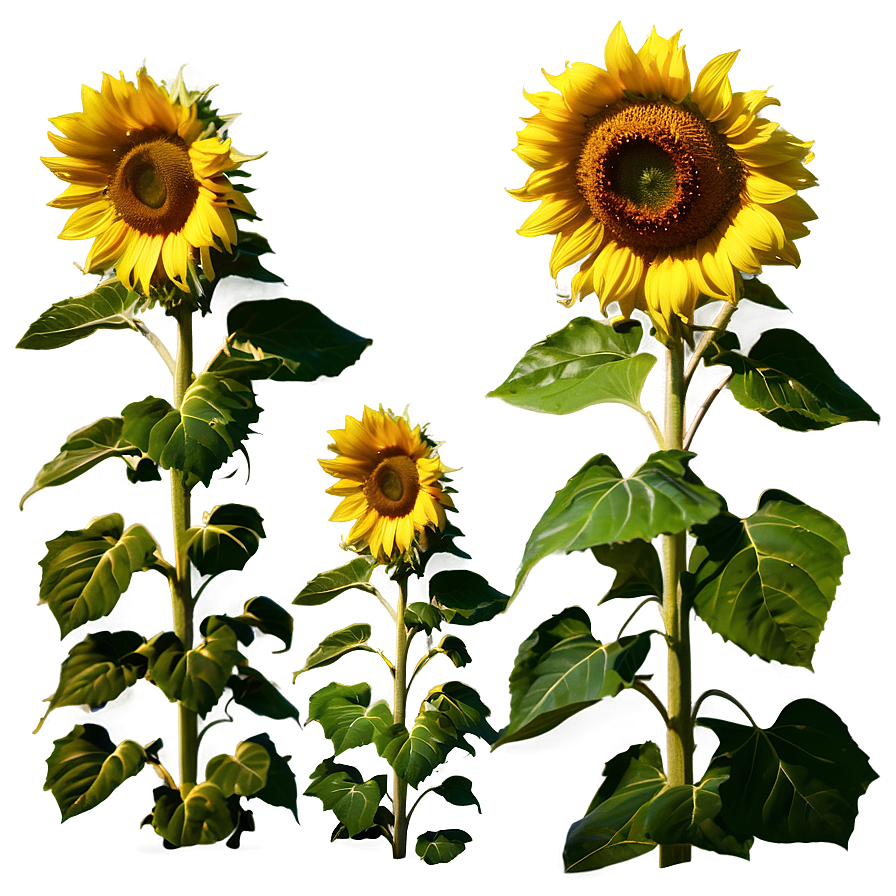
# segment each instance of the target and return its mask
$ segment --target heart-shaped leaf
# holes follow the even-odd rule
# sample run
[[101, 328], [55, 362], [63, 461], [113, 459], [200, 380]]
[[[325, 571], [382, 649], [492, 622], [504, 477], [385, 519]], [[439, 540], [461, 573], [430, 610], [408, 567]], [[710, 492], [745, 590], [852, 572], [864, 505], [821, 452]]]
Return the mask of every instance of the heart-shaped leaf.
[[485, 578], [469, 570], [445, 570], [437, 573], [430, 579], [429, 588], [430, 599], [440, 608], [445, 619], [450, 623], [458, 625], [473, 625], [490, 620], [503, 611], [510, 601], [510, 597], [491, 587]]
[[239, 805], [239, 797], [226, 798], [218, 786], [210, 781], [205, 781], [194, 786], [183, 799], [179, 791], [166, 786], [154, 789], [155, 803], [151, 818], [153, 828], [168, 843], [175, 847], [212, 844], [227, 838], [236, 827]]
[[366, 782], [354, 767], [336, 764], [330, 758], [322, 762], [312, 774], [312, 784], [305, 790], [305, 795], [320, 798], [325, 810], [331, 810], [346, 828], [351, 837], [372, 826], [380, 801], [386, 794], [386, 775], [378, 775]]
[[657, 551], [651, 543], [637, 539], [628, 542], [602, 545], [592, 548], [592, 552], [599, 563], [616, 571], [616, 576], [610, 589], [601, 600], [600, 604], [616, 598], [644, 597], [653, 595], [661, 597], [663, 593], [662, 569]]
[[226, 798], [234, 795], [249, 796], [260, 792], [267, 784], [267, 774], [270, 763], [270, 756], [264, 746], [250, 741], [239, 742], [234, 755], [220, 754], [209, 760], [206, 769], [206, 779], [217, 786]]
[[418, 836], [415, 852], [428, 865], [450, 862], [464, 851], [467, 843], [472, 842], [472, 837], [461, 829], [446, 829], [437, 831], [428, 831]]
[[433, 792], [440, 795], [450, 804], [458, 806], [468, 806], [475, 805], [481, 815], [481, 807], [478, 800], [472, 792], [472, 783], [468, 778], [461, 776], [450, 776], [439, 785], [433, 788]]
[[252, 795], [249, 799], [259, 799], [273, 806], [286, 808], [291, 812], [298, 824], [297, 809], [297, 788], [294, 774], [287, 763], [289, 756], [283, 757], [279, 755], [274, 744], [267, 734], [263, 733], [247, 739], [246, 743], [252, 743], [260, 745], [267, 751], [270, 762], [267, 773], [267, 781], [265, 786], [260, 790]]
[[185, 533], [184, 546], [190, 559], [202, 575], [217, 575], [229, 570], [241, 570], [258, 549], [260, 539], [265, 537], [261, 516], [255, 508], [240, 504], [217, 505], [210, 513], [204, 514], [203, 524], [189, 528]]
[[371, 635], [371, 626], [365, 623], [359, 623], [339, 630], [328, 635], [308, 657], [305, 666], [294, 674], [294, 679], [301, 673], [333, 663], [345, 655], [356, 650], [375, 652], [367, 643]]
[[346, 750], [372, 743], [376, 734], [384, 731], [393, 724], [393, 712], [384, 701], [379, 701], [370, 708], [371, 691], [367, 683], [348, 686], [333, 682], [312, 695], [309, 702], [309, 721], [320, 722], [326, 736], [333, 744], [336, 756]]
[[251, 599], [245, 603], [243, 613], [235, 620], [251, 626], [266, 634], [270, 634], [280, 639], [284, 645], [283, 650], [273, 651], [280, 654], [290, 648], [292, 641], [294, 622], [290, 613], [270, 598], [260, 596]]
[[406, 607], [404, 615], [404, 622], [409, 631], [423, 631], [428, 635], [435, 629], [439, 629], [444, 617], [439, 608], [429, 603], [423, 602], [413, 602]]

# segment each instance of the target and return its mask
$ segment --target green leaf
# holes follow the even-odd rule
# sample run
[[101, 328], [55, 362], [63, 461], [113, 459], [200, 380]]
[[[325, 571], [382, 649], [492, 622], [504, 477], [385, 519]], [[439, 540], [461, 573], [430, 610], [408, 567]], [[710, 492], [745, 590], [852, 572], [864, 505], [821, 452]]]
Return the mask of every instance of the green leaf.
[[93, 519], [85, 529], [66, 531], [46, 544], [48, 552], [39, 564], [43, 570], [40, 589], [40, 603], [47, 603], [60, 626], [62, 637], [89, 621], [96, 620], [109, 614], [128, 587], [133, 573], [154, 566], [158, 545], [147, 529], [138, 523], [125, 529], [122, 517], [116, 513]]
[[20, 500], [20, 510], [31, 495], [44, 488], [64, 484], [86, 472], [107, 458], [141, 454], [140, 450], [122, 438], [122, 417], [104, 417], [70, 434], [55, 458], [43, 466], [36, 476], [33, 484]]
[[73, 706], [85, 704], [96, 710], [116, 698], [145, 674], [148, 663], [144, 657], [133, 652], [146, 642], [141, 635], [131, 631], [115, 632], [102, 631], [87, 635], [85, 639], [71, 648], [68, 658], [62, 663], [59, 684], [49, 703], [47, 711], [35, 730], [37, 733], [50, 711], [60, 706]]
[[588, 808], [587, 814], [572, 825], [568, 833], [563, 855], [565, 872], [578, 872], [598, 869], [642, 855], [652, 850], [656, 844], [645, 832], [644, 821], [650, 801], [667, 785], [660, 752], [656, 744], [649, 742], [642, 745], [634, 745], [609, 761], [604, 768], [605, 779]]
[[729, 778], [718, 788], [722, 803], [721, 818], [734, 834], [743, 838], [750, 836], [777, 843], [830, 841], [847, 848], [858, 810], [858, 799], [878, 776], [869, 765], [867, 756], [853, 741], [845, 724], [832, 710], [811, 699], [799, 699], [784, 708], [771, 728], [767, 729], [700, 717], [696, 723], [711, 729], [720, 740], [712, 762], [730, 766]]
[[333, 744], [336, 756], [349, 749], [373, 743], [375, 735], [388, 729], [393, 723], [393, 712], [384, 701], [379, 701], [370, 708], [371, 693], [369, 684], [364, 683], [348, 686], [333, 682], [311, 695], [309, 703], [309, 721], [320, 722], [326, 736]]
[[433, 788], [433, 792], [440, 795], [449, 803], [456, 806], [466, 806], [475, 805], [480, 815], [482, 810], [478, 800], [473, 793], [471, 781], [467, 778], [462, 776], [449, 776], [438, 786]]
[[470, 835], [459, 829], [446, 829], [434, 832], [428, 831], [418, 836], [415, 852], [428, 865], [450, 862], [464, 851], [467, 843], [472, 841]]
[[661, 597], [663, 593], [662, 567], [656, 550], [651, 543], [638, 539], [627, 542], [595, 546], [592, 551], [598, 562], [616, 571], [616, 576], [610, 589], [599, 603], [603, 603], [614, 598], [628, 598], [643, 597], [655, 595]]
[[233, 795], [248, 796], [258, 793], [266, 786], [268, 769], [270, 765], [270, 757], [264, 746], [250, 741], [239, 742], [234, 755], [220, 754], [209, 760], [206, 769], [206, 779], [217, 786], [226, 798]]
[[299, 724], [299, 710], [285, 698], [279, 689], [258, 671], [249, 666], [241, 665], [237, 667], [237, 674], [230, 677], [225, 685], [232, 690], [234, 701], [258, 715], [275, 719], [293, 718]]
[[849, 553], [845, 535], [837, 522], [782, 491], [770, 490], [761, 495], [758, 510], [744, 520], [724, 512], [706, 525], [694, 528], [697, 541], [689, 562], [690, 573], [683, 577], [683, 585], [697, 612], [713, 631], [762, 659], [811, 668], [811, 660], [842, 574], [843, 558]]
[[377, 564], [372, 557], [360, 556], [343, 566], [319, 574], [306, 585], [292, 602], [304, 606], [313, 606], [322, 605], [348, 590], [356, 588], [375, 594], [377, 593], [375, 587], [369, 584], [369, 579]]
[[75, 725], [70, 733], [54, 742], [54, 749], [47, 761], [48, 772], [44, 790], [51, 790], [62, 814], [62, 821], [89, 810], [104, 800], [125, 780], [141, 771], [146, 761], [144, 749], [135, 742], [127, 740], [115, 746], [103, 727], [93, 724]]
[[404, 623], [409, 630], [418, 631], [423, 631], [428, 635], [435, 629], [439, 629], [444, 618], [439, 608], [425, 602], [414, 602], [407, 606], [404, 615]]
[[225, 625], [231, 628], [236, 636], [238, 641], [245, 646], [249, 646], [254, 640], [255, 634], [251, 626], [225, 614], [215, 614], [204, 618], [200, 624], [199, 631], [204, 638], [207, 634], [210, 626], [214, 627]]
[[616, 326], [580, 316], [528, 350], [504, 383], [488, 394], [518, 407], [554, 414], [568, 414], [601, 402], [617, 402], [641, 411], [640, 394], [647, 377], [656, 362], [656, 357], [647, 353], [636, 354], [642, 338], [641, 324], [635, 321], [626, 321]]
[[297, 788], [294, 774], [287, 763], [289, 756], [283, 757], [279, 755], [274, 744], [266, 733], [262, 733], [253, 737], [248, 738], [246, 742], [261, 745], [267, 751], [270, 761], [267, 773], [267, 782], [265, 786], [250, 797], [260, 799], [270, 805], [287, 808], [291, 812], [298, 824], [297, 807]]
[[243, 659], [237, 648], [237, 638], [232, 628], [212, 617], [204, 641], [186, 652], [182, 643], [173, 632], [160, 633], [139, 649], [149, 660], [148, 677], [159, 686], [171, 702], [180, 701], [189, 709], [204, 717], [217, 702], [226, 687], [234, 665]]
[[459, 625], [473, 625], [490, 620], [505, 610], [511, 598], [491, 587], [485, 578], [468, 570], [447, 570], [438, 572], [430, 579], [429, 586], [430, 599], [440, 608], [447, 622]]
[[494, 747], [539, 735], [551, 730], [574, 714], [632, 685], [638, 670], [646, 658], [650, 645], [650, 634], [646, 632], [604, 645], [592, 636], [589, 616], [579, 607], [570, 607], [539, 625], [520, 647], [510, 679], [511, 703], [509, 723], [500, 733]]
[[729, 386], [737, 401], [745, 407], [756, 411], [784, 428], [799, 431], [821, 430], [841, 423], [855, 421], [879, 421], [879, 416], [862, 398], [840, 379], [815, 347], [799, 333], [788, 329], [773, 329], [763, 333], [746, 356], [736, 351], [719, 351], [704, 361], [708, 365], [726, 365], [734, 371]]
[[135, 329], [132, 314], [134, 308], [141, 298], [138, 294], [129, 291], [118, 280], [109, 280], [90, 293], [55, 303], [32, 324], [16, 347], [26, 349], [51, 349], [65, 346], [90, 335], [100, 329]]
[[322, 376], [336, 376], [357, 361], [365, 348], [372, 344], [372, 340], [361, 337], [337, 324], [312, 305], [302, 301], [280, 298], [240, 303], [229, 312], [227, 320], [228, 334], [225, 347], [214, 357], [209, 369], [252, 379], [272, 379], [280, 381], [312, 381]]
[[365, 623], [359, 623], [339, 630], [328, 635], [308, 657], [305, 666], [294, 674], [294, 678], [303, 672], [331, 664], [346, 654], [356, 650], [375, 652], [367, 643], [371, 635], [371, 626]]
[[[266, 269], [259, 261], [258, 256], [272, 252], [268, 240], [256, 233], [239, 231], [237, 244], [231, 254], [212, 250], [211, 260], [215, 273], [215, 283], [228, 276], [237, 276], [262, 282], [284, 282], [283, 278]], [[243, 191], [251, 192], [253, 188], [243, 187]]]
[[556, 551], [570, 552], [635, 539], [650, 541], [659, 534], [674, 534], [715, 517], [722, 505], [721, 496], [700, 483], [687, 466], [694, 453], [676, 450], [654, 452], [629, 478], [624, 478], [610, 458], [602, 454], [593, 457], [557, 493], [530, 536], [526, 546], [514, 593], [518, 593], [527, 575], [538, 562]]
[[320, 798], [325, 810], [331, 810], [346, 828], [350, 836], [357, 835], [373, 825], [377, 809], [386, 792], [386, 775], [378, 775], [366, 782], [354, 767], [336, 764], [330, 759], [325, 759], [312, 774], [312, 784], [305, 790], [305, 795]]
[[450, 681], [431, 689], [425, 700], [436, 709], [447, 715], [460, 735], [472, 734], [492, 745], [499, 735], [486, 720], [491, 711], [482, 701], [477, 691], [462, 682]]
[[134, 484], [141, 482], [161, 481], [161, 475], [158, 470], [158, 465], [147, 456], [144, 455], [139, 457], [135, 456], [132, 457], [128, 456], [124, 458], [126, 465], [126, 474], [129, 481]]
[[755, 278], [743, 278], [743, 292], [742, 299], [754, 302], [754, 303], [778, 310], [789, 310], [787, 306], [780, 300], [769, 286]]
[[270, 598], [259, 596], [251, 599], [245, 603], [243, 613], [235, 620], [252, 626], [262, 632], [278, 638], [283, 642], [285, 648], [272, 653], [283, 653], [290, 648], [292, 641], [294, 621], [290, 613]]
[[208, 486], [212, 476], [241, 445], [252, 431], [250, 427], [258, 420], [261, 409], [257, 406], [252, 388], [241, 381], [211, 372], [199, 374], [185, 392], [180, 409], [172, 409], [164, 400], [151, 397], [127, 406], [122, 413], [124, 420], [123, 434], [165, 469], [177, 469]]
[[190, 559], [202, 575], [217, 575], [229, 570], [241, 570], [258, 549], [260, 539], [265, 537], [261, 516], [255, 508], [240, 504], [227, 504], [215, 506], [210, 513], [204, 514], [202, 525], [186, 529], [184, 545]]
[[[391, 836], [394, 825], [394, 814], [385, 806], [381, 805], [377, 808], [374, 818], [374, 825], [355, 835], [350, 839], [359, 840], [375, 839], [383, 837]], [[334, 829], [331, 836], [331, 842], [340, 839], [349, 839], [350, 835], [345, 825], [340, 822]]]
[[457, 669], [467, 665], [471, 662], [471, 658], [463, 641], [458, 637], [451, 635], [446, 635], [442, 639], [437, 647], [433, 648], [429, 654], [434, 656], [439, 653], [446, 655], [452, 662]]
[[152, 814], [152, 824], [157, 833], [169, 844], [174, 847], [211, 844], [227, 838], [236, 826], [238, 811], [238, 797], [228, 800], [218, 786], [208, 780], [194, 786], [183, 800], [179, 791], [166, 786], [154, 789], [155, 804]]

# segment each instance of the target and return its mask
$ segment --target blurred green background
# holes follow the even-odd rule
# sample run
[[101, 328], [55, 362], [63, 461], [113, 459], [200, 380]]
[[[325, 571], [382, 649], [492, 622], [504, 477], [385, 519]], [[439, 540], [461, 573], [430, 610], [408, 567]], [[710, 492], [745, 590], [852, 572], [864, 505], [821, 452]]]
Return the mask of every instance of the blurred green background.
[[[892, 892], [893, 576], [893, 7], [892, 3], [282, 2], [5, 2], [2, 6], [3, 691], [2, 888], [7, 893], [267, 893]], [[511, 152], [526, 105], [520, 89], [542, 89], [540, 70], [559, 71], [567, 59], [602, 61], [605, 39], [618, 18], [638, 45], [654, 23], [663, 36], [682, 27], [693, 76], [711, 56], [742, 47], [732, 78], [737, 89], [771, 86], [784, 105], [770, 114], [802, 139], [816, 139], [818, 186], [809, 197], [819, 215], [799, 272], [780, 268], [767, 276], [794, 310], [793, 319], [883, 414], [883, 423], [802, 436], [780, 430], [723, 398], [696, 443], [699, 473], [746, 515], [765, 486], [786, 488], [840, 520], [851, 537], [846, 577], [816, 655], [816, 674], [764, 664], [698, 629], [697, 687], [724, 686], [748, 700], [765, 723], [792, 697], [811, 693], [844, 714], [883, 776], [865, 799], [851, 849], [757, 844], [751, 864], [700, 854], [693, 865], [658, 873], [655, 856], [597, 875], [563, 875], [559, 855], [566, 827], [584, 811], [610, 754], [655, 734], [650, 714], [631, 693], [589, 711], [548, 736], [454, 765], [474, 776], [486, 811], [481, 818], [432, 804], [414, 824], [466, 827], [476, 838], [462, 858], [444, 868], [391, 862], [384, 844], [328, 844], [331, 821], [313, 800], [301, 800], [301, 828], [279, 810], [262, 811], [244, 850], [165, 851], [138, 823], [147, 809], [150, 774], [131, 782], [99, 809], [60, 827], [54, 800], [41, 790], [50, 743], [82, 718], [78, 709], [57, 710], [38, 735], [30, 734], [69, 647], [36, 597], [42, 542], [113, 508], [169, 539], [165, 489], [131, 487], [111, 462], [70, 485], [36, 494], [21, 511], [16, 504], [35, 471], [73, 431], [135, 399], [167, 389], [167, 372], [135, 334], [104, 332], [59, 353], [29, 354], [11, 350], [32, 319], [54, 300], [84, 291], [86, 244], [57, 241], [66, 215], [43, 207], [61, 188], [41, 164], [48, 116], [80, 109], [80, 84], [99, 85], [101, 71], [133, 73], [143, 60], [155, 78], [170, 78], [184, 62], [189, 82], [217, 85], [224, 110], [243, 113], [231, 132], [239, 152], [266, 154], [255, 165], [256, 203], [294, 293], [319, 301], [334, 317], [375, 340], [362, 362], [340, 379], [310, 387], [264, 386], [262, 436], [250, 442], [252, 470], [196, 492], [196, 512], [226, 500], [253, 501], [264, 514], [269, 537], [245, 574], [228, 577], [202, 607], [207, 613], [262, 592], [286, 603], [311, 576], [344, 560], [317, 458], [344, 415], [381, 402], [432, 426], [447, 463], [458, 468], [460, 518], [482, 570], [500, 587], [510, 588], [525, 539], [557, 487], [598, 448], [629, 469], [649, 450], [649, 432], [625, 408], [604, 405], [563, 419], [525, 413], [484, 397], [530, 344], [561, 325], [574, 313], [558, 306], [547, 271], [550, 239], [525, 241], [514, 232], [528, 212], [503, 192], [525, 180], [527, 170]], [[469, 634], [475, 663], [460, 674], [480, 688], [499, 726], [507, 719], [506, 681], [517, 645], [548, 614], [577, 601], [592, 610], [602, 577], [586, 556], [543, 562], [504, 617]], [[370, 613], [360, 594], [320, 610], [296, 611], [297, 639], [289, 655], [261, 660], [305, 713], [309, 693], [331, 680], [360, 680], [369, 670], [358, 660], [289, 682], [322, 635]], [[118, 737], [155, 738], [167, 727], [171, 712], [161, 695], [139, 687], [123, 709], [98, 713]], [[144, 575], [120, 604], [111, 627], [140, 626], [148, 636], [167, 626], [167, 596], [160, 580]], [[327, 749], [319, 728], [281, 724], [274, 735], [303, 778]], [[200, 359], [211, 351], [229, 302], [223, 299], [201, 328]]]

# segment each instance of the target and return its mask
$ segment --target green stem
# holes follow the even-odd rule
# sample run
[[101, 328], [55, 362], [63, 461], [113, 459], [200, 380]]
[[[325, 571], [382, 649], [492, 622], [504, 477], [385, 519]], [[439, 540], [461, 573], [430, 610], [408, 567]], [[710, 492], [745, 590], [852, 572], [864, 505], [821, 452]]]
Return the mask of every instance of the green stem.
[[[397, 579], [399, 590], [398, 605], [396, 609], [396, 649], [395, 666], [393, 723], [406, 725], [406, 703], [408, 688], [406, 682], [407, 670], [408, 634], [404, 619], [407, 602], [407, 575]], [[407, 831], [407, 782], [394, 772], [393, 795], [394, 830], [393, 849], [393, 859], [405, 858], [406, 853]]]
[[736, 303], [725, 301], [717, 316], [703, 334], [696, 348], [690, 358], [684, 376], [684, 390], [686, 391], [701, 359], [714, 339], [725, 330], [737, 307]]
[[[668, 643], [667, 779], [670, 786], [693, 784], [693, 730], [691, 720], [691, 673], [688, 608], [684, 605], [680, 587], [680, 576], [685, 567], [686, 531], [663, 537], [663, 615]], [[666, 350], [666, 391], [664, 433], [665, 448], [682, 449], [684, 434], [684, 400], [685, 392], [683, 343], [679, 341]], [[690, 861], [691, 848], [688, 844], [660, 845], [660, 868]]]
[[[191, 595], [190, 564], [184, 546], [184, 535], [190, 524], [190, 494], [183, 472], [172, 468], [170, 472], [173, 531], [175, 554], [175, 576], [170, 579], [175, 633], [187, 651], [193, 647], [193, 601]], [[197, 714], [178, 702], [181, 787], [182, 796], [186, 796], [196, 783], [198, 762]], [[192, 339], [192, 316], [190, 310], [182, 306], [176, 313], [178, 328], [178, 339], [174, 385], [174, 406], [179, 409], [185, 393], [192, 381], [193, 352]]]

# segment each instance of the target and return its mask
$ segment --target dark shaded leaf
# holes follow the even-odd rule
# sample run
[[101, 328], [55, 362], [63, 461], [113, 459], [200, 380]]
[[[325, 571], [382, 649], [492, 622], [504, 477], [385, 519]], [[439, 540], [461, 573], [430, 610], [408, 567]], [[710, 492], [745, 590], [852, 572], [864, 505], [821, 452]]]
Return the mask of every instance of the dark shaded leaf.
[[425, 602], [414, 602], [407, 606], [404, 615], [405, 626], [412, 631], [423, 631], [428, 635], [435, 629], [439, 629], [444, 618], [439, 608]]
[[462, 776], [449, 776], [438, 786], [433, 788], [433, 792], [443, 797], [448, 803], [458, 806], [466, 806], [475, 805], [480, 815], [482, 810], [478, 800], [473, 793], [471, 781], [467, 778]]
[[377, 564], [372, 557], [360, 556], [343, 566], [319, 574], [307, 584], [292, 603], [307, 606], [321, 605], [348, 590], [356, 588], [376, 594], [376, 590], [368, 581]]
[[[225, 253], [211, 249], [211, 260], [215, 275], [214, 285], [228, 276], [237, 276], [262, 282], [284, 282], [283, 278], [266, 269], [259, 260], [259, 255], [272, 253], [268, 240], [256, 233], [239, 231], [236, 245], [232, 253]], [[251, 192], [252, 189], [238, 184], [237, 188], [245, 192]]]
[[437, 646], [430, 651], [430, 655], [434, 655], [440, 653], [445, 654], [452, 662], [457, 669], [467, 665], [471, 662], [471, 658], [463, 641], [458, 637], [451, 635], [445, 635]]
[[258, 671], [248, 666], [241, 665], [236, 667], [237, 673], [229, 678], [226, 685], [232, 690], [234, 701], [258, 715], [275, 719], [293, 718], [299, 724], [299, 710], [285, 698], [279, 689]]
[[204, 514], [202, 525], [189, 528], [185, 534], [184, 545], [190, 559], [202, 575], [216, 575], [229, 570], [242, 570], [247, 562], [257, 551], [260, 539], [265, 537], [261, 516], [255, 508], [239, 504], [217, 505], [210, 513]]
[[345, 825], [340, 822], [334, 829], [331, 836], [331, 842], [340, 839], [364, 840], [390, 836], [394, 825], [394, 815], [387, 807], [382, 805], [377, 808], [374, 818], [374, 824], [370, 827], [351, 837]]
[[468, 570], [447, 570], [438, 572], [430, 579], [429, 586], [430, 599], [441, 609], [444, 617], [450, 624], [465, 625], [472, 625], [492, 619], [506, 608], [511, 598], [491, 587], [485, 578]]
[[268, 753], [270, 762], [267, 773], [267, 783], [262, 789], [252, 795], [250, 799], [257, 798], [273, 806], [286, 808], [291, 812], [298, 824], [297, 809], [297, 788], [294, 774], [287, 763], [289, 756], [283, 757], [279, 755], [274, 744], [265, 732], [247, 739], [247, 743], [260, 744]]
[[637, 539], [628, 542], [602, 545], [592, 548], [592, 552], [599, 563], [616, 571], [616, 576], [610, 590], [605, 594], [600, 603], [616, 598], [626, 598], [643, 597], [654, 595], [662, 597], [663, 591], [662, 567], [656, 550], [651, 543]]
[[415, 852], [428, 865], [450, 862], [464, 851], [467, 843], [472, 841], [470, 835], [459, 829], [446, 829], [434, 832], [428, 831], [418, 836]]
[[430, 690], [425, 699], [430, 705], [448, 716], [460, 735], [472, 734], [492, 745], [499, 735], [486, 720], [491, 711], [482, 701], [476, 690], [461, 682], [449, 681]]
[[236, 620], [251, 626], [266, 634], [270, 634], [280, 639], [284, 645], [283, 649], [272, 653], [282, 653], [290, 648], [292, 641], [294, 622], [290, 613], [270, 598], [260, 596], [251, 599], [245, 603], [243, 612]]
[[789, 308], [780, 300], [769, 286], [755, 278], [743, 278], [743, 292], [742, 299], [754, 302], [754, 303], [778, 310], [789, 310]]

